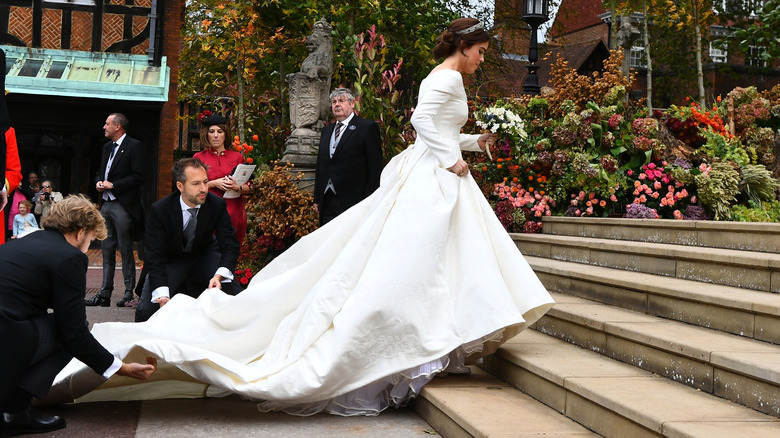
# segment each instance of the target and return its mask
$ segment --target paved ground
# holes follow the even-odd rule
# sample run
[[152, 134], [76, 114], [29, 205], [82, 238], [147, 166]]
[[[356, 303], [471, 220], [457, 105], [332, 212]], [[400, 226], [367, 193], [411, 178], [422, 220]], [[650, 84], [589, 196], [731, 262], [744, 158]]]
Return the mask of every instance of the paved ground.
[[[428, 424], [409, 409], [387, 411], [376, 417], [340, 417], [329, 415], [317, 415], [309, 417], [299, 417], [278, 413], [262, 413], [256, 410], [256, 404], [236, 397], [222, 399], [166, 400], [139, 402], [114, 402], [88, 403], [42, 408], [42, 412], [64, 416], [68, 422], [68, 427], [55, 433], [29, 436], [68, 437], [110, 437], [114, 438], [135, 437], [143, 438], [166, 437], [247, 437], [260, 436], [272, 438], [277, 437], [379, 437], [398, 438], [431, 436], [436, 434]], [[123, 284], [121, 270], [117, 269], [111, 308], [87, 307], [87, 315], [90, 323], [113, 321], [132, 322], [134, 313], [132, 308], [117, 308], [114, 303], [122, 298]], [[102, 263], [99, 250], [89, 250], [90, 266], [87, 276], [88, 299], [99, 290], [102, 280]]]

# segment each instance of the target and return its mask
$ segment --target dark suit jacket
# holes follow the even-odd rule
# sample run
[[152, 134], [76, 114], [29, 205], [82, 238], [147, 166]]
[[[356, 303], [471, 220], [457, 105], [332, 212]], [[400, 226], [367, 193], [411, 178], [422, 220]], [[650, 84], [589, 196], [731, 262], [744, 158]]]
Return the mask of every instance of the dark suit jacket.
[[382, 168], [381, 138], [379, 128], [374, 121], [363, 119], [355, 115], [344, 129], [334, 155], [330, 158], [330, 138], [335, 127], [335, 123], [325, 126], [322, 131], [316, 169], [314, 201], [321, 205], [324, 190], [330, 178], [333, 182], [337, 195], [348, 208], [363, 200], [379, 187], [380, 176]]
[[184, 253], [182, 248], [183, 230], [183, 221], [180, 200], [180, 193], [177, 191], [156, 202], [152, 205], [148, 220], [145, 241], [145, 267], [148, 271], [151, 291], [163, 286], [169, 286], [167, 278], [166, 266], [171, 260], [188, 258], [208, 250], [209, 246], [216, 240], [221, 255], [220, 266], [234, 271], [240, 248], [223, 199], [209, 192], [205, 202], [200, 208], [193, 246], [191, 253]]
[[119, 147], [113, 161], [107, 178], [104, 178], [106, 168], [113, 146], [111, 140], [103, 146], [101, 165], [95, 179], [95, 183], [106, 179], [114, 185], [113, 194], [126, 210], [133, 220], [133, 238], [142, 236], [144, 224], [144, 214], [141, 197], [145, 171], [144, 164], [145, 160], [144, 147], [142, 143], [130, 137], [126, 136]]
[[[84, 302], [86, 286], [87, 256], [67, 242], [63, 235], [57, 231], [45, 230], [30, 234], [23, 239], [13, 240], [0, 247], [0, 334], [0, 351], [4, 352], [0, 365], [0, 403], [4, 405], [10, 393], [29, 366], [38, 344], [38, 333], [32, 319], [47, 315], [47, 309], [53, 309], [56, 328], [65, 350], [100, 374], [104, 373], [113, 362], [114, 356], [100, 345], [88, 331]], [[32, 266], [30, 260], [35, 260]]]

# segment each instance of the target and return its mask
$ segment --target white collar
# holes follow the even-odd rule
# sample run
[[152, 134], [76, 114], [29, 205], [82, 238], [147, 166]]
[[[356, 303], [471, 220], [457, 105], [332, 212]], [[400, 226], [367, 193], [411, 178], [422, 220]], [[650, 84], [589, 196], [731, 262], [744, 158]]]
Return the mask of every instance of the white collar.
[[[184, 202], [182, 197], [180, 193], [179, 199], [181, 208], [181, 209], [183, 212], [188, 210], [194, 207], [190, 207]], [[200, 209], [201, 205], [197, 205], [194, 208]]]
[[355, 114], [353, 111], [347, 118], [340, 122], [336, 121], [337, 123], [341, 123], [346, 126], [350, 124], [349, 123]]

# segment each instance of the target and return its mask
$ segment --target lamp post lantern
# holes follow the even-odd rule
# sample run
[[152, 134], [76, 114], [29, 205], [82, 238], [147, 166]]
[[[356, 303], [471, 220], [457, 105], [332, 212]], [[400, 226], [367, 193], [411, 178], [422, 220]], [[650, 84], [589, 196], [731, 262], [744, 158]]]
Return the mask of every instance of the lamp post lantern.
[[529, 59], [528, 72], [523, 89], [524, 94], [536, 95], [540, 94], [540, 87], [538, 83], [538, 77], [536, 73], [538, 66], [535, 64], [538, 59], [538, 39], [537, 35], [539, 26], [549, 19], [548, 10], [548, 0], [523, 0], [523, 14], [521, 18], [531, 27], [531, 32], [528, 59]]

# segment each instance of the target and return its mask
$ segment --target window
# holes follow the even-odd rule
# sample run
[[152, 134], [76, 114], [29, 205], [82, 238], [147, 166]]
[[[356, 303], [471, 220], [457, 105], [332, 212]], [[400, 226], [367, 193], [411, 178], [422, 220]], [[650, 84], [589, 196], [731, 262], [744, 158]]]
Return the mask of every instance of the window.
[[767, 61], [763, 56], [765, 55], [766, 51], [764, 47], [756, 46], [750, 46], [745, 58], [745, 64], [750, 66], [761, 67], [767, 67]]
[[48, 3], [71, 4], [81, 5], [94, 6], [95, 4], [95, 0], [44, 0], [44, 3]]
[[645, 56], [644, 37], [642, 32], [639, 36], [634, 42], [630, 50], [630, 68], [647, 68], [647, 61]]
[[712, 41], [709, 46], [709, 55], [713, 63], [726, 63], [728, 60], [728, 56], [727, 47], [723, 41]]

